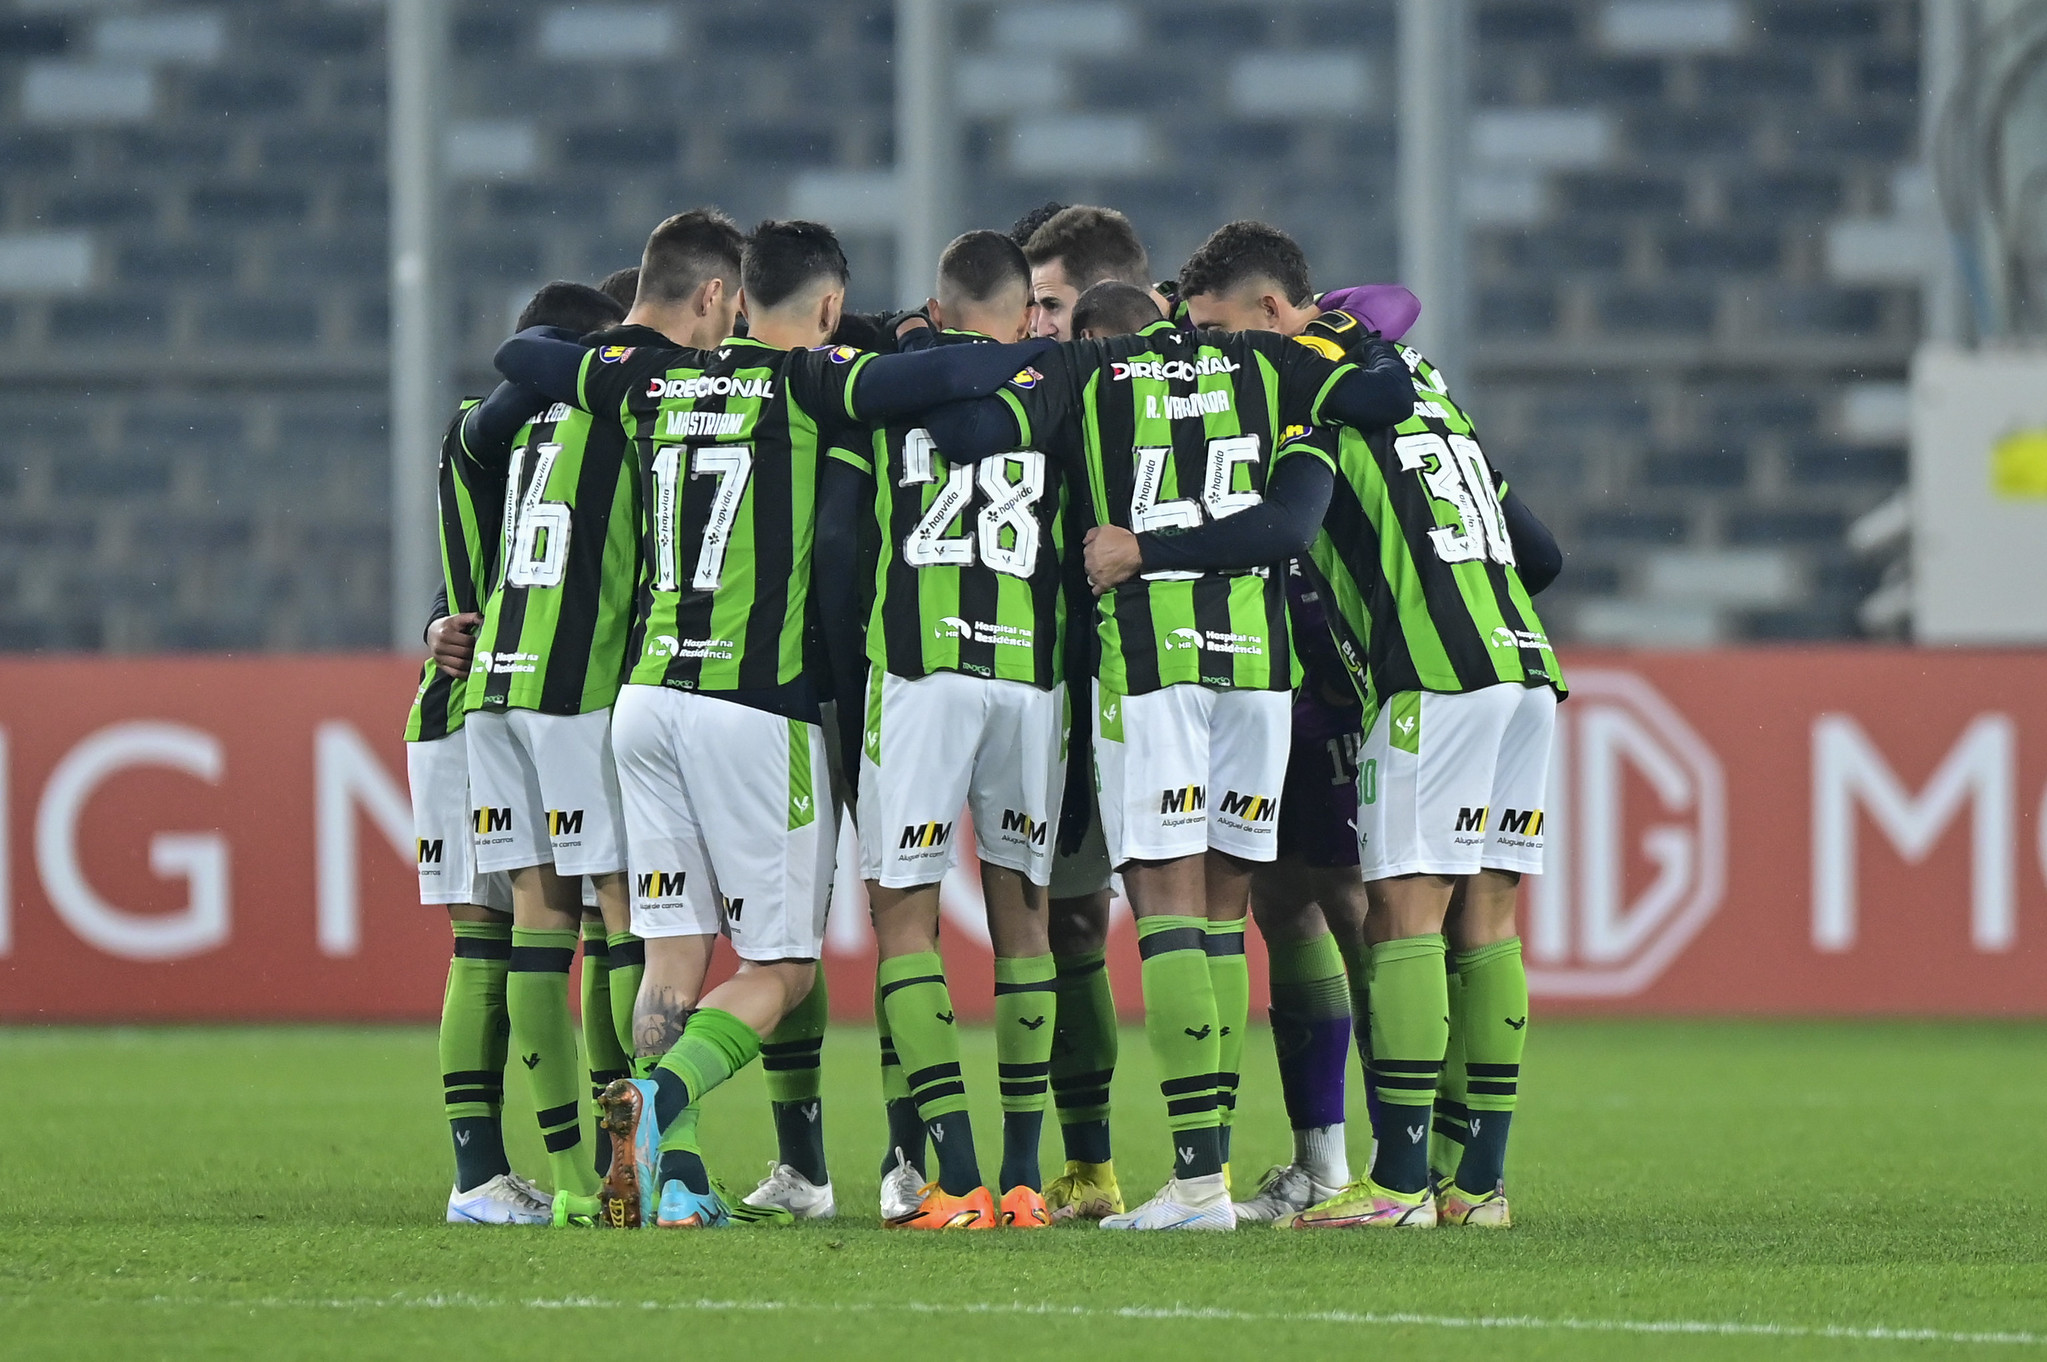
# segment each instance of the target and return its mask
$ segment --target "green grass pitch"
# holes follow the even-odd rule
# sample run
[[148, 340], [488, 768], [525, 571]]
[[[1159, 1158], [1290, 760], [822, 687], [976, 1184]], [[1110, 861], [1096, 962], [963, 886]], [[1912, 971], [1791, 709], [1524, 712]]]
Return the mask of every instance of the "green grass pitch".
[[[815, 1358], [1385, 1356], [1404, 1359], [2047, 1356], [2047, 1236], [2037, 1184], [2047, 1128], [2047, 1028], [2037, 1024], [1632, 1022], [1541, 1024], [1532, 1037], [1510, 1173], [1519, 1225], [1511, 1231], [1123, 1236], [1075, 1226], [1038, 1234], [912, 1235], [879, 1231], [872, 1216], [882, 1135], [871, 1030], [837, 1029], [827, 1045], [825, 1112], [842, 1218], [824, 1225], [714, 1233], [489, 1230], [439, 1224], [449, 1177], [432, 1033], [424, 1029], [9, 1030], [0, 1044], [0, 1357], [780, 1357], [812, 1348]], [[1141, 1032], [1126, 1033], [1116, 1092], [1118, 1162], [1126, 1192], [1147, 1194], [1166, 1171], [1162, 1114]], [[703, 1127], [714, 1172], [747, 1189], [773, 1149], [758, 1068], [715, 1095]], [[1266, 1032], [1251, 1036], [1234, 1174], [1241, 1190], [1288, 1149]], [[984, 1138], [995, 1135], [991, 1037], [966, 1034]], [[525, 1107], [507, 1113], [516, 1163], [531, 1173], [543, 1166]], [[1353, 1110], [1353, 1160], [1363, 1158], [1361, 1113]]]

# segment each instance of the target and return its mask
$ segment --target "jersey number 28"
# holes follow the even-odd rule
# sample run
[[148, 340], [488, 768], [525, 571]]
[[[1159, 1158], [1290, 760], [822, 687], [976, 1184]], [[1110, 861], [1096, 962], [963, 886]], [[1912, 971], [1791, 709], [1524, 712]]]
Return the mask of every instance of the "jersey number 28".
[[[903, 560], [914, 567], [973, 565], [977, 558], [991, 570], [1022, 578], [1032, 577], [1038, 561], [1039, 533], [1034, 511], [1045, 492], [1046, 466], [1042, 452], [1020, 449], [949, 469], [944, 484], [902, 545]], [[934, 465], [934, 442], [926, 429], [909, 430], [904, 441], [902, 487], [929, 485], [939, 480]], [[985, 499], [973, 533], [949, 536], [944, 533], [971, 504], [977, 482]]]

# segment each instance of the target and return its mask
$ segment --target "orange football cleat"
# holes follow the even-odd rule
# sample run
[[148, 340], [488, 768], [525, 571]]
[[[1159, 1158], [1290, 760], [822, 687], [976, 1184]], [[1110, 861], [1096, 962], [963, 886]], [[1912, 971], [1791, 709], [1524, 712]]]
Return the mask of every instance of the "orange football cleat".
[[935, 1181], [922, 1186], [920, 1203], [911, 1214], [884, 1220], [885, 1228], [925, 1230], [993, 1230], [1000, 1224], [993, 1196], [984, 1185], [963, 1196], [946, 1194]]
[[1001, 1225], [1006, 1228], [1029, 1229], [1048, 1228], [1052, 1221], [1044, 1199], [1038, 1192], [1020, 1184], [1004, 1194], [1000, 1202], [999, 1215]]

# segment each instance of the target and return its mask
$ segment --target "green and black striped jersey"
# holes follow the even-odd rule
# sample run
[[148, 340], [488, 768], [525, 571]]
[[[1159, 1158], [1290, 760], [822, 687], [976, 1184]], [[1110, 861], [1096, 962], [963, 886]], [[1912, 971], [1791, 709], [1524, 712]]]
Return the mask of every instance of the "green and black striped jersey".
[[[480, 611], [495, 572], [500, 542], [504, 470], [490, 461], [481, 461], [465, 446], [463, 420], [480, 399], [464, 398], [443, 439], [438, 468], [437, 492], [441, 560], [449, 613], [462, 614]], [[446, 736], [462, 727], [462, 681], [443, 674], [432, 660], [427, 660], [405, 730], [406, 741], [427, 741]]]
[[805, 679], [806, 627], [820, 460], [832, 449], [865, 445], [868, 432], [853, 421], [852, 381], [873, 356], [845, 345], [787, 352], [747, 338], [731, 338], [715, 350], [614, 346], [589, 351], [580, 374], [582, 401], [608, 427], [622, 427], [634, 450], [641, 490], [643, 570], [632, 632], [629, 683], [718, 692], [774, 690]]
[[[505, 490], [500, 570], [479, 636], [466, 699], [467, 710], [527, 709], [566, 716], [609, 709], [623, 680], [638, 564], [637, 490], [625, 437], [613, 421], [593, 421], [588, 413], [558, 402], [520, 432], [513, 445]], [[633, 325], [610, 329], [588, 338], [595, 345], [670, 343], [659, 332]]]
[[[1061, 679], [1065, 618], [1062, 584], [1067, 483], [1060, 464], [1036, 449], [1021, 448], [974, 463], [949, 464], [922, 427], [896, 425], [874, 429], [868, 446], [880, 543], [866, 643], [869, 661], [893, 674], [914, 679], [940, 670], [1022, 682], [1048, 689]], [[936, 343], [989, 342], [975, 333], [944, 332]]]
[[1335, 494], [1310, 552], [1332, 634], [1370, 715], [1385, 697], [1408, 691], [1463, 692], [1503, 683], [1553, 686], [1561, 695], [1567, 687], [1540, 619], [1520, 578], [1501, 505], [1507, 484], [1489, 464], [1469, 419], [1452, 400], [1441, 374], [1412, 348], [1398, 346], [1415, 379], [1417, 399], [1413, 416], [1390, 430], [1315, 429], [1284, 444], [1280, 457], [1310, 455], [1327, 461], [1336, 472]]
[[[1028, 446], [1057, 451], [1084, 470], [1094, 521], [1139, 532], [1191, 528], [1259, 503], [1275, 449], [1289, 428], [1313, 425], [1325, 394], [1351, 368], [1272, 332], [1190, 332], [1160, 321], [1137, 335], [1067, 343], [1000, 389]], [[1248, 689], [1289, 690], [1298, 680], [1287, 630], [1283, 565], [1246, 571], [1152, 572], [1124, 584], [1096, 602], [1100, 642], [1097, 677], [1106, 690], [1137, 695], [1181, 683]]]

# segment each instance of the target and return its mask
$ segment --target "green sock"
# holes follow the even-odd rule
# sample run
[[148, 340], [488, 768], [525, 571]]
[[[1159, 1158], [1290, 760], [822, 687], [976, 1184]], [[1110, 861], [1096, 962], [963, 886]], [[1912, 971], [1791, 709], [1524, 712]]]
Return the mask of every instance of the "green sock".
[[1529, 1015], [1527, 980], [1520, 939], [1512, 938], [1456, 955], [1456, 964], [1462, 987], [1458, 1017], [1463, 1027], [1469, 1132], [1456, 1173], [1457, 1186], [1469, 1192], [1485, 1192], [1503, 1184], [1508, 1132], [1517, 1100], [1519, 1074]]
[[655, 1113], [661, 1132], [658, 1181], [681, 1180], [692, 1192], [705, 1193], [710, 1186], [695, 1136], [703, 1101], [709, 1093], [758, 1056], [763, 1042], [759, 1034], [735, 1015], [717, 1008], [699, 1008], [691, 1014], [683, 1033], [651, 1072], [656, 1086]]
[[1446, 960], [1446, 995], [1449, 1024], [1444, 1066], [1437, 1090], [1430, 1142], [1431, 1177], [1453, 1175], [1459, 1166], [1467, 1133], [1466, 1082], [1463, 1047], [1464, 1028], [1460, 1014], [1461, 983], [1457, 969]]
[[1206, 951], [1207, 919], [1180, 915], [1152, 915], [1137, 919], [1147, 1037], [1159, 1068], [1175, 1152], [1174, 1177], [1218, 1176], [1222, 1169], [1218, 1077], [1221, 1044], [1215, 994]]
[[1250, 982], [1245, 950], [1245, 917], [1229, 922], [1207, 921], [1205, 946], [1218, 1017], [1219, 1056], [1218, 1065], [1218, 1100], [1223, 1162], [1228, 1162], [1250, 995]]
[[777, 1134], [779, 1161], [795, 1169], [816, 1186], [828, 1183], [821, 1117], [821, 1050], [829, 1009], [829, 997], [822, 962], [818, 963], [811, 990], [766, 1039], [760, 1051]]
[[899, 1150], [922, 1180], [924, 1173], [927, 1132], [910, 1094], [906, 1078], [896, 1049], [883, 1002], [881, 981], [877, 975], [874, 994], [874, 1009], [879, 1041], [882, 1090], [889, 1138], [880, 1169], [884, 1177], [896, 1167]]
[[1017, 1185], [1040, 1188], [1040, 1140], [1043, 1114], [1047, 1103], [1057, 1000], [1054, 959], [1049, 953], [1032, 957], [995, 957], [996, 1054], [1003, 1120], [1003, 1153], [999, 1191], [1006, 1192]]
[[1427, 1186], [1429, 1117], [1448, 1039], [1445, 950], [1442, 936], [1433, 934], [1383, 942], [1374, 949], [1371, 970], [1372, 1045], [1371, 1082], [1382, 1106], [1372, 1178], [1382, 1186], [1400, 1193], [1415, 1193]]
[[608, 934], [610, 1006], [617, 1042], [628, 1059], [628, 1068], [635, 1053], [634, 1015], [640, 984], [645, 972], [645, 946], [642, 939], [627, 931]]
[[599, 1186], [592, 1161], [582, 1146], [579, 1090], [583, 1081], [582, 1064], [568, 1007], [568, 975], [577, 937], [577, 931], [513, 927], [506, 997], [513, 1050], [526, 1071], [557, 1192], [593, 1196]]
[[444, 1103], [454, 1149], [457, 1189], [467, 1192], [510, 1170], [502, 1139], [503, 1074], [507, 1053], [506, 977], [512, 931], [507, 923], [452, 921], [453, 940], [439, 1033], [439, 1055], [444, 1087]]
[[1118, 1052], [1118, 1021], [1103, 950], [1054, 957], [1056, 976], [1055, 1031], [1051, 1064], [1051, 1087], [1067, 1160], [1099, 1164], [1112, 1158], [1109, 1134], [1110, 1088]]
[[1344, 962], [1332, 932], [1326, 931], [1305, 941], [1267, 940], [1272, 1035], [1290, 1126], [1298, 1133], [1343, 1123], [1344, 1076], [1348, 1061], [1351, 999]]
[[630, 1057], [620, 1048], [614, 1026], [610, 990], [609, 949], [603, 925], [600, 919], [585, 918], [581, 925], [583, 955], [581, 979], [581, 1018], [584, 1049], [591, 1087], [592, 1109], [592, 1148], [595, 1168], [600, 1177], [608, 1172], [611, 1144], [603, 1133], [595, 1103], [612, 1080], [630, 1075]]
[[884, 1006], [911, 1095], [930, 1134], [939, 1165], [938, 1183], [950, 1195], [965, 1195], [981, 1185], [960, 1064], [955, 1014], [938, 953], [920, 952], [880, 961], [878, 973]]

